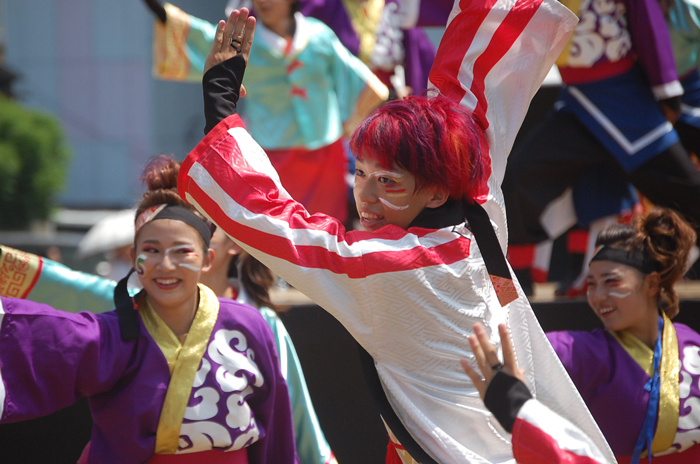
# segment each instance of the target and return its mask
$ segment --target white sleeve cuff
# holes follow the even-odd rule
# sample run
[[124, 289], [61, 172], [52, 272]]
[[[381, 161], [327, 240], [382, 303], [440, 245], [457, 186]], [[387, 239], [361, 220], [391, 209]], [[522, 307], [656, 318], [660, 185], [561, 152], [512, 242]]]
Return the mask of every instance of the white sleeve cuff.
[[679, 81], [676, 80], [671, 82], [660, 85], [654, 86], [653, 85], [652, 90], [654, 95], [657, 100], [662, 100], [682, 95], [683, 93], [683, 89]]

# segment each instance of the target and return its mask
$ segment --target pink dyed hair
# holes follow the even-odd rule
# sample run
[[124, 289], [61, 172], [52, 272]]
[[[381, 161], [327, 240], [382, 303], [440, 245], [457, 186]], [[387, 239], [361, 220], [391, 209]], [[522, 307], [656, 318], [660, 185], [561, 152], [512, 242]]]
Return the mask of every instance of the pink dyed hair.
[[448, 98], [439, 95], [432, 97], [414, 96], [384, 104], [376, 110], [357, 128], [350, 142], [351, 148], [360, 160], [366, 155], [373, 157], [384, 169], [390, 169], [394, 164], [408, 171], [415, 176], [418, 189], [433, 186], [446, 186], [452, 199], [474, 201], [478, 188], [486, 179], [486, 170], [483, 151], [480, 146], [479, 129], [473, 119], [471, 113]]

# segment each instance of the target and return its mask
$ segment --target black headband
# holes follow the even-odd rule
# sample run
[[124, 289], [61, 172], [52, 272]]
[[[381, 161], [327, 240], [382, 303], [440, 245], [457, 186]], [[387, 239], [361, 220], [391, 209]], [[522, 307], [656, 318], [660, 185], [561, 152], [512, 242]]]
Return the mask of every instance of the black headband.
[[638, 251], [629, 250], [607, 247], [609, 246], [602, 246], [597, 250], [590, 262], [604, 260], [616, 262], [627, 265], [636, 269], [644, 274], [648, 274], [655, 271], [655, 268], [653, 263], [646, 254]]
[[[146, 218], [143, 224], [137, 225], [137, 235], [142, 226], [149, 222], [160, 219], [172, 219], [182, 221], [196, 230], [202, 237], [205, 243], [205, 250], [209, 248], [212, 235], [211, 229], [209, 227], [201, 218], [188, 209], [177, 205], [168, 205], [159, 211], [151, 218]], [[147, 214], [147, 213], [148, 210], [141, 214]]]

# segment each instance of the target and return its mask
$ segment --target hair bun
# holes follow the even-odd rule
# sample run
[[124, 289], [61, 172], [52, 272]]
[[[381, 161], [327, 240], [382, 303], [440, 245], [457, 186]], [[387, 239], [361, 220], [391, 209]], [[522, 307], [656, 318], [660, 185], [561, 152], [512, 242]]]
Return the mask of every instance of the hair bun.
[[644, 218], [639, 222], [639, 232], [644, 236], [648, 237], [650, 247], [662, 254], [674, 255], [678, 253], [686, 255], [696, 240], [696, 233], [690, 225], [677, 213], [671, 209], [663, 208], [655, 208]]
[[146, 185], [149, 191], [155, 191], [161, 189], [177, 189], [177, 182], [180, 163], [171, 157], [163, 154], [159, 154], [152, 157], [148, 160], [141, 178]]

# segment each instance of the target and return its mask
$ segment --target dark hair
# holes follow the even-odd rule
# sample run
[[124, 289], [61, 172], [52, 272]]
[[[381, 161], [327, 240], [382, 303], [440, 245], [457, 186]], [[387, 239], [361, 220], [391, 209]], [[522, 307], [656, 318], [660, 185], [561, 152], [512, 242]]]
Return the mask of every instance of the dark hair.
[[652, 262], [654, 268], [660, 275], [659, 307], [671, 318], [678, 314], [679, 308], [679, 298], [673, 287], [683, 276], [687, 270], [690, 250], [696, 241], [696, 232], [678, 213], [666, 208], [655, 208], [647, 216], [638, 218], [633, 226], [615, 225], [607, 228], [601, 232], [596, 241], [596, 246], [604, 245], [613, 248], [641, 252]]
[[286, 309], [272, 302], [269, 293], [275, 282], [275, 276], [272, 271], [258, 260], [245, 251], [241, 251], [238, 255], [234, 256], [229, 266], [228, 277], [238, 279], [247, 295], [253, 302], [256, 307], [267, 307], [277, 312], [281, 312]]
[[215, 230], [216, 226], [199, 213], [193, 206], [183, 200], [180, 196], [177, 190], [177, 183], [180, 163], [168, 155], [160, 154], [152, 157], [148, 160], [141, 176], [141, 180], [146, 184], [147, 189], [137, 206], [135, 220], [146, 210], [151, 207], [163, 204], [179, 206], [186, 208], [194, 213], [207, 224], [212, 232]]
[[282, 309], [272, 302], [270, 298], [269, 291], [275, 283], [275, 276], [271, 270], [255, 258], [243, 250], [238, 258], [241, 262], [241, 273], [240, 280], [247, 294], [253, 301], [256, 307], [267, 307], [275, 311]]
[[371, 154], [382, 167], [390, 169], [393, 163], [415, 175], [417, 189], [434, 186], [446, 186], [452, 199], [473, 201], [487, 192], [486, 187], [489, 163], [482, 132], [477, 126], [470, 112], [446, 97], [438, 95], [433, 97], [415, 96], [389, 102], [379, 107], [357, 128], [350, 142], [351, 148], [360, 160], [366, 154]]

